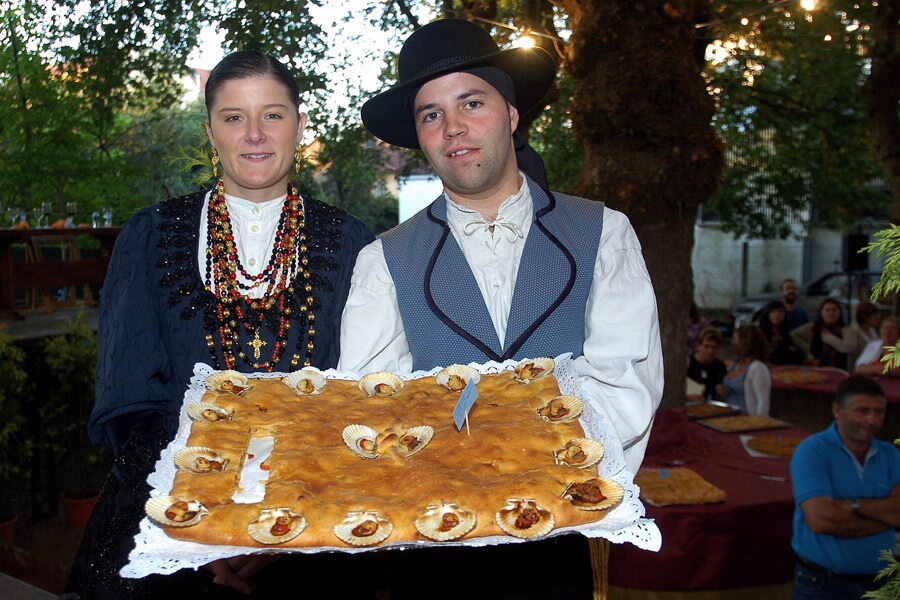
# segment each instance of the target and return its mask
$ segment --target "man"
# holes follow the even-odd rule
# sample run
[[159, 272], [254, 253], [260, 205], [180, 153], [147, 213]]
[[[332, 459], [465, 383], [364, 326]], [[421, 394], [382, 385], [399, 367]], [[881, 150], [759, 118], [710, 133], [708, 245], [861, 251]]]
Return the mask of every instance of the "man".
[[710, 326], [702, 330], [699, 335], [697, 349], [689, 358], [689, 362], [687, 370], [687, 377], [692, 381], [702, 385], [703, 393], [702, 400], [717, 400], [716, 387], [722, 383], [727, 372], [727, 367], [725, 363], [716, 357], [722, 345], [722, 335], [718, 328]]
[[799, 296], [799, 285], [795, 279], [784, 279], [781, 283], [780, 288], [780, 292], [786, 311], [786, 321], [788, 326], [788, 330], [792, 331], [798, 327], [809, 322], [809, 315], [805, 308], [797, 303]]
[[[516, 143], [519, 114], [536, 106], [552, 85], [556, 70], [551, 56], [539, 49], [500, 50], [484, 29], [462, 19], [444, 19], [426, 25], [408, 37], [399, 55], [399, 84], [369, 100], [362, 108], [362, 120], [371, 133], [390, 144], [422, 150], [442, 182], [445, 192], [428, 207], [363, 250], [357, 262], [343, 319], [340, 369], [368, 372], [375, 370], [414, 371], [456, 363], [480, 363], [571, 353], [587, 400], [606, 417], [624, 446], [627, 465], [635, 472], [643, 459], [653, 415], [662, 396], [663, 372], [655, 297], [636, 236], [626, 217], [595, 202], [548, 191], [522, 172], [535, 164], [517, 163], [516, 145], [526, 154], [528, 146]], [[578, 597], [584, 590], [587, 543], [579, 536], [532, 542], [489, 554], [463, 553], [467, 571], [480, 563], [503, 564], [518, 573], [515, 592], [494, 578], [498, 592], [510, 597]], [[535, 560], [568, 562], [576, 590], [552, 585], [542, 594], [539, 579], [526, 576]]]
[[882, 582], [873, 582], [874, 577], [886, 564], [879, 559], [882, 551], [895, 549], [895, 527], [900, 526], [900, 454], [893, 444], [876, 438], [883, 425], [887, 401], [882, 387], [870, 378], [853, 375], [839, 385], [832, 411], [835, 421], [829, 428], [804, 440], [796, 449], [790, 465], [795, 499], [794, 531], [792, 545], [797, 555], [794, 592], [794, 599], [831, 598], [859, 599], [865, 591], [881, 588]]
[[881, 360], [890, 351], [885, 348], [892, 348], [896, 346], [900, 337], [900, 325], [897, 318], [889, 316], [883, 319], [879, 328], [880, 338], [869, 342], [863, 348], [855, 364], [855, 372], [860, 375], [877, 376], [884, 374], [891, 375], [897, 375], [897, 369], [892, 369], [885, 374], [884, 370], [885, 364]]

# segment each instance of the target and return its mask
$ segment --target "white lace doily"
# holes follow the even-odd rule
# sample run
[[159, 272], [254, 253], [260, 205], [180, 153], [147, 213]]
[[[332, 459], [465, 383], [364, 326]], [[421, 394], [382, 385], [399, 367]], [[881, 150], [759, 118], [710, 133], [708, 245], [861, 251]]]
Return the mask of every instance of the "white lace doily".
[[[129, 562], [120, 572], [123, 577], [138, 578], [153, 574], [168, 574], [184, 568], [196, 569], [214, 560], [258, 552], [273, 553], [337, 551], [350, 552], [384, 551], [404, 547], [423, 547], [433, 545], [479, 546], [526, 542], [510, 536], [493, 536], [449, 542], [395, 542], [372, 548], [337, 547], [265, 548], [200, 544], [168, 537], [161, 528], [145, 517], [135, 538], [136, 546], [129, 555]], [[576, 531], [588, 537], [602, 537], [613, 543], [631, 543], [642, 549], [656, 551], [661, 547], [661, 533], [653, 521], [645, 518], [645, 509], [639, 498], [639, 491], [633, 480], [633, 475], [627, 469], [621, 444], [610, 432], [614, 430], [606, 423], [605, 417], [586, 402], [580, 421], [587, 437], [598, 440], [604, 445], [604, 456], [599, 466], [599, 473], [602, 477], [615, 480], [625, 488], [624, 499], [599, 522], [562, 528], [552, 531], [551, 536]], [[152, 496], [168, 494], [173, 485], [176, 472], [174, 453], [187, 445], [192, 422], [187, 413], [188, 406], [199, 401], [206, 391], [206, 378], [215, 371], [210, 365], [198, 363], [183, 402], [178, 432], [174, 440], [163, 450], [154, 471], [148, 478]], [[555, 372], [562, 394], [585, 397], [569, 353], [556, 358]], [[514, 368], [518, 361], [511, 360], [501, 363], [491, 362], [480, 365], [471, 364], [483, 374], [493, 374]], [[358, 379], [358, 374], [329, 370], [323, 372], [327, 378]], [[399, 375], [405, 380], [435, 375], [441, 368]], [[283, 373], [248, 374], [248, 377], [275, 378], [284, 377]]]

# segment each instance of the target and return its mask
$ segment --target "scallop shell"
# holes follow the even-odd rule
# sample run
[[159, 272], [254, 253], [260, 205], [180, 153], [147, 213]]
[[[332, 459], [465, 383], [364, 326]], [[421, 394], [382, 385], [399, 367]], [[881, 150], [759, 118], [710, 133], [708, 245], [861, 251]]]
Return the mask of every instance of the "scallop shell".
[[334, 532], [337, 537], [348, 544], [355, 546], [370, 546], [380, 543], [389, 537], [393, 530], [393, 524], [387, 519], [383, 517], [376, 511], [351, 511], [343, 521], [334, 527]]
[[390, 396], [404, 387], [404, 381], [395, 373], [381, 371], [367, 374], [360, 378], [358, 385], [361, 390], [366, 392], [370, 396]]
[[321, 390], [326, 384], [327, 380], [321, 372], [311, 369], [304, 369], [288, 374], [282, 381], [299, 395], [306, 395], [319, 394]]
[[422, 535], [437, 541], [447, 541], [457, 539], [469, 533], [475, 526], [477, 522], [476, 513], [463, 509], [457, 503], [443, 503], [438, 505], [431, 505], [415, 520], [415, 527]]
[[588, 468], [598, 463], [602, 458], [604, 454], [604, 448], [602, 444], [595, 440], [584, 438], [573, 438], [567, 442], [565, 446], [558, 450], [554, 451], [554, 458], [557, 464], [571, 466], [581, 468]]
[[480, 375], [479, 371], [471, 366], [457, 364], [446, 367], [437, 373], [435, 377], [437, 383], [453, 391], [463, 391], [470, 379], [476, 384], [480, 381]]
[[[249, 535], [258, 542], [265, 544], [279, 544], [287, 542], [297, 537], [306, 527], [308, 523], [306, 518], [286, 507], [287, 508], [273, 508], [262, 509], [257, 520], [250, 523], [247, 529]], [[280, 518], [282, 522], [278, 523]]]
[[233, 414], [220, 406], [212, 403], [201, 402], [192, 404], [188, 407], [187, 411], [190, 418], [195, 421], [204, 422], [214, 422], [232, 420]]
[[[198, 501], [193, 499], [184, 499], [172, 496], [156, 496], [148, 499], [145, 504], [145, 511], [149, 518], [163, 526], [182, 527], [192, 526], [199, 522], [202, 517], [209, 514], [209, 510]], [[182, 516], [179, 518], [173, 518], [174, 514], [169, 509], [177, 509], [177, 513]]]
[[431, 440], [434, 434], [434, 430], [431, 426], [425, 425], [410, 428], [398, 435], [397, 447], [399, 452], [403, 457], [408, 457], [422, 450]]
[[342, 433], [342, 436], [345, 443], [354, 453], [364, 458], [370, 459], [379, 457], [377, 439], [379, 434], [375, 429], [361, 424], [352, 424], [345, 427]]
[[600, 478], [593, 478], [583, 482], [571, 482], [563, 492], [562, 497], [568, 499], [573, 506], [585, 510], [602, 510], [610, 508], [618, 504], [624, 496], [624, 488], [616, 481]]
[[550, 400], [543, 406], [536, 411], [541, 419], [554, 423], [558, 423], [570, 421], [581, 415], [584, 405], [582, 400], [576, 396], [566, 395], [561, 395]]
[[548, 534], [553, 528], [556, 521], [551, 513], [538, 505], [534, 499], [510, 498], [505, 506], [496, 513], [496, 522], [501, 529], [510, 535], [524, 539], [534, 539]]
[[174, 461], [176, 466], [180, 469], [194, 473], [205, 473], [225, 470], [228, 460], [223, 458], [212, 448], [195, 446], [182, 448], [175, 453]]
[[553, 372], [555, 365], [555, 359], [546, 357], [531, 359], [524, 359], [517, 364], [514, 371], [514, 378], [523, 383], [527, 383], [534, 379], [545, 376]]
[[208, 389], [215, 391], [240, 395], [252, 387], [247, 376], [239, 372], [232, 370], [217, 371], [208, 376], [206, 383]]

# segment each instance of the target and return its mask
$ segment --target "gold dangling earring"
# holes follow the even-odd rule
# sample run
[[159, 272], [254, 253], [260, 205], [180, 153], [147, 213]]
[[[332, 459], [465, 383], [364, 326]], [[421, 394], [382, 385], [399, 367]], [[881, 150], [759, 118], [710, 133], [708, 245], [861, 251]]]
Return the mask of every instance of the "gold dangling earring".
[[296, 148], [294, 157], [295, 161], [295, 172], [298, 173], [300, 172], [303, 155], [302, 157], [302, 146], [299, 142]]
[[212, 146], [212, 156], [211, 160], [213, 173], [214, 177], [218, 177], [218, 164], [220, 163], [220, 159], [216, 148]]

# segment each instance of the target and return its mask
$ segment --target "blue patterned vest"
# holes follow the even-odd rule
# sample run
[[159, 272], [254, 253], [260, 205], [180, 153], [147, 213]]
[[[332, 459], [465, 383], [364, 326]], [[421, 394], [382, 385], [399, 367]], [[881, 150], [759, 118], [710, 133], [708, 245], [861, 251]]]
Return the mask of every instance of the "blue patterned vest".
[[550, 195], [528, 179], [534, 207], [534, 219], [525, 243], [513, 295], [505, 340], [501, 344], [478, 286], [463, 253], [446, 223], [446, 203], [442, 195], [427, 208], [381, 236], [385, 258], [396, 288], [400, 313], [413, 357], [413, 369], [418, 370], [458, 363], [497, 361], [545, 356], [553, 357], [570, 351], [575, 358], [583, 353], [585, 307], [591, 287], [595, 262], [602, 230], [603, 203], [557, 193]]

